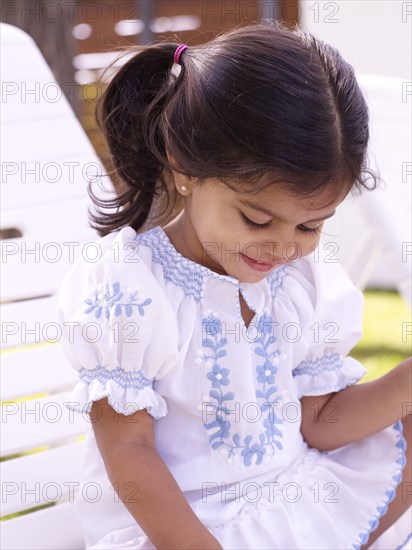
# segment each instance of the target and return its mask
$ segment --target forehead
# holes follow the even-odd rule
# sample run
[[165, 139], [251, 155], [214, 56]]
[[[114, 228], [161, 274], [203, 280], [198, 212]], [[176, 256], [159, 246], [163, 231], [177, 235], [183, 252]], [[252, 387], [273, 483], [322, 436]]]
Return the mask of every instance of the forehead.
[[299, 194], [296, 189], [283, 184], [274, 184], [255, 192], [246, 191], [240, 187], [236, 189], [226, 186], [220, 182], [219, 188], [215, 187], [217, 192], [223, 192], [226, 200], [237, 204], [258, 206], [267, 209], [274, 213], [282, 211], [317, 214], [330, 213], [343, 201], [346, 196], [347, 192], [336, 193], [336, 186], [327, 186], [309, 195]]

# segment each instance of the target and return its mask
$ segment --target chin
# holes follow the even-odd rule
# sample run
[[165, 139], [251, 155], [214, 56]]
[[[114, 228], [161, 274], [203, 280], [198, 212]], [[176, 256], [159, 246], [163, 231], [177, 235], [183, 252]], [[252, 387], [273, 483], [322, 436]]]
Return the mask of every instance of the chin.
[[254, 273], [249, 274], [245, 274], [237, 276], [235, 275], [241, 283], [255, 283], [259, 282], [267, 277], [271, 272], [270, 270], [269, 272], [252, 274]]

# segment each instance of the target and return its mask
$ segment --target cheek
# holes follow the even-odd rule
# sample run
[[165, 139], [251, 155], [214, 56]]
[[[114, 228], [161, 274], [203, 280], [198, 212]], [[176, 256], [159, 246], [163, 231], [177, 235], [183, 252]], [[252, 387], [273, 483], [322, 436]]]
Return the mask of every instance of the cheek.
[[271, 243], [272, 246], [269, 246], [268, 251], [269, 252], [282, 257], [285, 260], [294, 261], [302, 257], [310, 255], [317, 248], [319, 237], [300, 235], [294, 234], [296, 235], [290, 235], [289, 240], [285, 238]]
[[226, 241], [237, 233], [230, 231], [230, 222], [221, 205], [217, 202], [208, 200], [200, 194], [195, 198], [193, 198], [187, 211], [190, 212], [190, 216], [192, 224], [198, 239], [202, 243], [218, 244]]
[[319, 243], [320, 235], [316, 236], [310, 236], [306, 238], [300, 239], [301, 257], [306, 256], [311, 254], [317, 248]]
[[242, 228], [238, 218], [222, 201], [215, 201], [207, 200], [201, 196], [192, 201], [190, 211], [192, 222], [199, 236], [224, 240], [239, 240], [239, 232]]
[[253, 238], [250, 238], [247, 228], [242, 227], [241, 223], [232, 214], [228, 215], [227, 208], [225, 212], [219, 211], [212, 212], [211, 216], [204, 217], [198, 221], [196, 228], [197, 235], [204, 248], [206, 247], [208, 255], [213, 257], [218, 263], [223, 264], [238, 261], [234, 253], [243, 252], [250, 242], [253, 242]]

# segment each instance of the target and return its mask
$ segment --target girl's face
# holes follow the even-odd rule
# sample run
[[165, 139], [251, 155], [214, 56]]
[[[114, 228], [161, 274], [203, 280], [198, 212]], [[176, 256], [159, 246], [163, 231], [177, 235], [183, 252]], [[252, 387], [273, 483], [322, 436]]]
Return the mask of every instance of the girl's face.
[[181, 251], [187, 257], [219, 273], [233, 276], [241, 282], [250, 283], [260, 281], [281, 264], [294, 261], [313, 252], [317, 246], [324, 220], [332, 216], [336, 207], [344, 198], [339, 198], [330, 204], [330, 191], [326, 189], [318, 193], [315, 198], [302, 198], [290, 195], [285, 189], [275, 185], [253, 195], [235, 192], [216, 179], [209, 179], [201, 184], [187, 185], [188, 189], [184, 209], [172, 223], [178, 230]]

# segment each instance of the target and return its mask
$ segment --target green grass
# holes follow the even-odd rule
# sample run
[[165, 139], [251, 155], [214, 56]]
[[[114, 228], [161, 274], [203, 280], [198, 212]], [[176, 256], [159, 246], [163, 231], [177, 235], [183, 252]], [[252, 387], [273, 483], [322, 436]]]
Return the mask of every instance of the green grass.
[[361, 382], [373, 380], [383, 375], [394, 367], [400, 362], [412, 354], [412, 333], [408, 336], [407, 332], [409, 322], [409, 331], [412, 332], [412, 316], [410, 308], [398, 293], [394, 292], [369, 290], [364, 292], [365, 302], [363, 324], [363, 337], [357, 346], [349, 354], [360, 361], [367, 369], [367, 373]]

